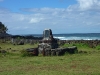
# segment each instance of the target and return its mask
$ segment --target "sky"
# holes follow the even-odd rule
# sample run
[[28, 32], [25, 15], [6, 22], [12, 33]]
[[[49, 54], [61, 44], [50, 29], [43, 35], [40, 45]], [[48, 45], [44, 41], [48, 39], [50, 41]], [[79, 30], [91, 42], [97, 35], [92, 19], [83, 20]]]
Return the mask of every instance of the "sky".
[[7, 26], [8, 30], [7, 33], [12, 34], [42, 34], [44, 29], [51, 29], [54, 34], [69, 33], [100, 33], [100, 0], [0, 0], [0, 21]]

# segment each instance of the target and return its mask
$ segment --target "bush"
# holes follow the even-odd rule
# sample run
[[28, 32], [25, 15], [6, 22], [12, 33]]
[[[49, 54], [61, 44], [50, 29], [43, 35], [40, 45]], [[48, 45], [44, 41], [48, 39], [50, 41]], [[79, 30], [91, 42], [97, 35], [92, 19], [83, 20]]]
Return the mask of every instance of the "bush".
[[100, 45], [96, 46], [96, 49], [99, 50], [100, 50]]
[[70, 44], [65, 43], [65, 44], [60, 47], [66, 48], [74, 45]]
[[77, 43], [75, 44], [72, 45], [74, 46], [80, 47], [83, 48], [81, 47], [85, 48], [89, 48], [89, 45], [85, 43]]
[[21, 52], [22, 56], [21, 54], [22, 57], [30, 56], [32, 55], [28, 54], [30, 53], [25, 50], [21, 50]]

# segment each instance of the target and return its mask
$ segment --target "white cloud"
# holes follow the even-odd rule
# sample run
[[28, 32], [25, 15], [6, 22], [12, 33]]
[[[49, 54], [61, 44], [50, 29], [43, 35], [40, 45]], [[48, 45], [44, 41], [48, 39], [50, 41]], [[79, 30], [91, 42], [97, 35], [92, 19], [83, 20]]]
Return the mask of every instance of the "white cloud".
[[31, 18], [30, 22], [28, 23], [37, 23], [45, 19], [41, 18]]
[[95, 9], [93, 8], [97, 9], [95, 8], [100, 7], [100, 0], [77, 0], [79, 4], [80, 9], [82, 10]]
[[85, 9], [90, 9], [93, 5], [94, 0], [78, 0], [79, 4], [80, 4], [80, 8], [84, 10]]
[[100, 32], [100, 21], [99, 23], [100, 17], [99, 18], [100, 14], [99, 10], [100, 6], [100, 0], [77, 0], [78, 3], [74, 5], [71, 5], [67, 8], [47, 8], [49, 7], [41, 8], [29, 8], [25, 9], [27, 8], [20, 9], [24, 12], [31, 12], [30, 14], [26, 14], [16, 13], [12, 12], [7, 9], [0, 9], [0, 21], [1, 21], [6, 25], [7, 25], [8, 28], [10, 32], [8, 33], [15, 34], [20, 34], [24, 33], [28, 34], [29, 32], [29, 34], [34, 33], [32, 34], [37, 33], [42, 33], [42, 31], [46, 28], [50, 28], [52, 29], [54, 33], [69, 33], [73, 32], [71, 33], [84, 32], [92, 32], [96, 31], [96, 30]]
[[28, 12], [43, 13], [53, 13], [56, 12], [54, 13], [59, 12], [64, 12], [66, 10], [63, 8], [51, 8], [46, 7], [42, 8], [24, 8], [20, 9], [20, 10]]

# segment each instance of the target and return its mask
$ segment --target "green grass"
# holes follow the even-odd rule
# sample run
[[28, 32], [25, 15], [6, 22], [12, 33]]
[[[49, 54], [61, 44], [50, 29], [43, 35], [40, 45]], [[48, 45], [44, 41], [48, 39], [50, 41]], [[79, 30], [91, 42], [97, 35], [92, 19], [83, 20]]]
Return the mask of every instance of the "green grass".
[[42, 57], [26, 57], [14, 56], [10, 56], [0, 57], [0, 75], [67, 75], [65, 74], [70, 75], [81, 75], [79, 74], [88, 75], [86, 74], [91, 75], [99, 75], [100, 73], [100, 66], [99, 68], [100, 64], [99, 65], [100, 61], [100, 57], [99, 53], [96, 53], [92, 54], [77, 54], [62, 56], [46, 57], [40, 56]]
[[[15, 46], [11, 44], [5, 43], [7, 44], [1, 43], [0, 42], [0, 47], [2, 47], [2, 49], [12, 48], [5, 56], [1, 54], [0, 55], [0, 75], [99, 75], [100, 73], [100, 51], [96, 49], [94, 53], [94, 49], [88, 48], [89, 47], [85, 47], [81, 46], [83, 47], [76, 45], [80, 48], [77, 49], [81, 49], [85, 48], [83, 49], [91, 52], [89, 53], [75, 54], [71, 54], [70, 56], [70, 54], [62, 56], [41, 56], [25, 57], [21, 57], [20, 49], [21, 50], [27, 48], [32, 48], [37, 46], [37, 44], [35, 45], [28, 45], [30, 44], [22, 45], [17, 45]], [[12, 52], [12, 50], [17, 50], [19, 51]], [[89, 50], [90, 49], [92, 50]]]
[[82, 43], [77, 43], [69, 44], [65, 43], [65, 44], [61, 46], [63, 47], [76, 46], [82, 48], [89, 48], [88, 44]]
[[96, 46], [96, 49], [99, 50], [100, 50], [100, 45]]
[[81, 51], [81, 50], [84, 51], [91, 51], [96, 50], [100, 50], [100, 45], [99, 45], [94, 48], [90, 48], [88, 44], [83, 43], [79, 43], [69, 44], [66, 43], [63, 45], [59, 47], [64, 47], [65, 48], [71, 46], [77, 46], [78, 50]]
[[0, 43], [0, 47], [2, 47], [2, 49], [9, 49], [10, 48], [14, 50], [22, 50], [23, 49], [36, 47], [38, 46], [38, 43], [33, 45], [29, 44], [21, 45], [14, 45], [10, 43]]

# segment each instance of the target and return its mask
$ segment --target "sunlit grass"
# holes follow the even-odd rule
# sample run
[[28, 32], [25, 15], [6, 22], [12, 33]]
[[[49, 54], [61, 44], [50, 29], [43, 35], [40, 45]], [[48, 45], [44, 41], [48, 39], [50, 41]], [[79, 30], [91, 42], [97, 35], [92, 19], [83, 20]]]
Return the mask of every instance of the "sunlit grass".
[[[81, 46], [78, 44], [77, 46], [79, 50], [91, 51], [87, 53], [69, 54], [67, 54], [63, 56], [41, 56], [25, 57], [21, 57], [21, 55], [20, 50], [28, 48], [32, 48], [37, 47], [37, 44], [33, 45], [28, 44], [22, 45], [13, 45], [9, 43], [0, 43], [0, 47], [4, 50], [8, 50], [6, 49], [11, 48], [5, 56], [0, 53], [0, 75], [99, 75], [100, 73], [100, 66], [99, 68], [100, 64], [99, 65], [100, 61], [100, 51], [98, 50], [97, 50], [90, 48], [86, 47], [86, 45], [81, 44]], [[16, 50], [17, 51], [12, 51], [12, 50]], [[90, 49], [92, 50], [89, 50]]]
[[93, 54], [77, 54], [62, 56], [58, 56], [46, 57], [48, 56], [44, 57], [43, 56], [39, 57], [38, 56], [36, 57], [24, 57], [16, 56], [18, 57], [10, 56], [0, 57], [0, 75], [14, 75], [12, 74], [17, 75], [17, 74], [28, 75], [33, 75], [33, 74], [37, 75], [35, 74], [40, 75], [63, 75], [68, 74], [66, 75], [70, 74], [68, 75], [73, 74], [77, 75], [84, 74], [82, 75], [87, 74], [91, 74], [89, 75], [94, 74], [92, 75], [97, 74], [97, 75], [100, 74], [100, 70], [99, 72], [100, 69], [99, 64], [100, 66], [99, 62], [100, 62], [99, 58], [100, 59], [99, 53], [95, 53]]

